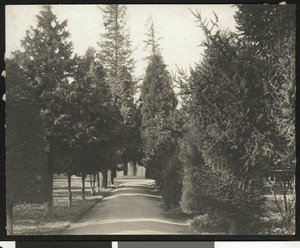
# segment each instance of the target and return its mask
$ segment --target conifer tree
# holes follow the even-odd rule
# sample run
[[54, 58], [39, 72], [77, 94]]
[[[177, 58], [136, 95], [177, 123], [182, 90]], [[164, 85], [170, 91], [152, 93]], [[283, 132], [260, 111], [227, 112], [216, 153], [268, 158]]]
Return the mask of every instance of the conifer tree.
[[112, 89], [113, 98], [117, 98], [120, 97], [122, 89], [121, 75], [124, 68], [130, 73], [132, 73], [134, 61], [131, 57], [132, 52], [131, 49], [131, 43], [130, 39], [129, 32], [126, 26], [127, 8], [125, 5], [112, 4], [101, 8], [103, 15], [105, 31], [101, 36], [101, 42], [98, 43], [100, 50], [98, 56], [105, 69], [107, 74], [106, 77]]
[[[127, 8], [125, 5], [112, 4], [101, 8], [103, 14], [105, 31], [102, 35], [101, 42], [98, 43], [100, 50], [98, 57], [104, 67], [106, 74], [105, 78], [111, 87], [112, 97], [119, 107], [123, 118], [123, 122], [125, 131], [121, 140], [120, 141], [123, 145], [121, 151], [125, 170], [124, 172], [126, 175], [127, 167], [127, 163], [130, 159], [132, 152], [128, 152], [134, 147], [138, 148], [132, 143], [136, 142], [130, 138], [131, 133], [132, 135], [134, 123], [134, 118], [136, 110], [136, 106], [134, 102], [135, 87], [135, 83], [132, 77], [132, 74], [134, 66], [134, 62], [131, 56], [132, 54], [130, 37], [129, 32], [126, 26]], [[112, 169], [112, 179], [116, 175], [116, 171]], [[138, 128], [135, 132], [139, 132]]]
[[152, 178], [155, 179], [157, 184], [160, 185], [162, 181], [163, 172], [173, 154], [175, 140], [172, 128], [172, 114], [176, 107], [177, 101], [172, 86], [170, 74], [167, 70], [158, 46], [157, 40], [155, 35], [153, 23], [151, 23], [148, 34], [147, 33], [148, 39], [145, 46], [150, 47], [150, 55], [148, 58], [148, 64], [141, 91], [141, 99], [142, 105], [141, 109], [142, 121], [141, 128], [145, 157], [144, 162], [147, 167], [147, 175]]
[[[266, 105], [267, 119], [270, 124], [269, 132], [271, 132], [270, 139], [272, 143], [272, 148], [268, 150], [271, 161], [267, 166], [267, 174], [275, 179], [275, 183], [270, 185], [273, 192], [274, 198], [277, 203], [277, 209], [280, 213], [283, 223], [290, 229], [287, 233], [295, 231], [291, 224], [295, 217], [295, 174], [296, 170], [295, 127], [295, 95], [296, 91], [295, 48], [296, 41], [295, 37], [295, 6], [291, 4], [287, 5], [238, 5], [238, 10], [235, 17], [240, 36], [249, 40], [257, 57], [261, 60], [259, 67], [261, 71], [260, 76], [262, 80], [264, 89], [264, 98], [268, 100]], [[282, 201], [277, 199], [276, 187], [281, 188]], [[293, 196], [287, 197], [288, 194]]]
[[[261, 76], [264, 81], [264, 86], [265, 94], [268, 98], [268, 108], [272, 110], [268, 117], [275, 127], [273, 134], [272, 140], [274, 147], [273, 153], [274, 163], [273, 168], [291, 170], [293, 175], [295, 171], [295, 102], [294, 104], [296, 87], [295, 64], [295, 9], [293, 5], [283, 5], [285, 6], [275, 5], [268, 6], [260, 5], [238, 5], [239, 9], [235, 16], [241, 36], [248, 38], [251, 42], [256, 51], [257, 56], [263, 60], [260, 66], [264, 72]], [[262, 18], [255, 18], [258, 16]]]
[[29, 85], [24, 71], [20, 68], [19, 61], [19, 55], [16, 53], [13, 58], [6, 60], [6, 69], [7, 75], [6, 79], [7, 87], [7, 100], [8, 102], [6, 110], [6, 176], [7, 183], [6, 186], [6, 197], [7, 229], [8, 234], [13, 234], [13, 205], [20, 203], [43, 203], [48, 200], [46, 196], [47, 190], [47, 185], [45, 181], [47, 175], [46, 160], [46, 153], [44, 149], [44, 133], [38, 101]]
[[48, 197], [49, 201], [48, 208], [49, 214], [53, 214], [53, 173], [56, 144], [60, 143], [59, 137], [55, 136], [54, 127], [55, 119], [58, 117], [62, 110], [61, 104], [64, 100], [66, 96], [61, 91], [64, 85], [68, 84], [68, 78], [72, 77], [74, 62], [72, 58], [73, 49], [72, 44], [69, 40], [70, 34], [67, 30], [67, 20], [59, 22], [54, 14], [50, 5], [44, 5], [37, 17], [37, 27], [30, 27], [21, 43], [23, 49], [22, 58], [20, 61], [22, 67], [27, 77], [39, 100], [44, 127], [46, 131], [47, 149], [48, 182], [50, 188]]
[[124, 165], [124, 175], [127, 175], [127, 164], [130, 160], [135, 165], [139, 158], [137, 155], [139, 147], [139, 140], [137, 139], [139, 135], [139, 129], [138, 127], [139, 121], [136, 117], [138, 116], [136, 111], [138, 111], [137, 106], [134, 101], [134, 89], [135, 91], [133, 80], [131, 75], [124, 66], [120, 72], [119, 78], [122, 80], [121, 86], [120, 99], [119, 107], [123, 118], [123, 124], [124, 129], [123, 138], [123, 148], [121, 154], [122, 161]]
[[[264, 196], [265, 192], [264, 172], [276, 164], [274, 154], [280, 152], [277, 147], [283, 144], [282, 137], [277, 133], [277, 129], [285, 130], [285, 137], [290, 138], [293, 131], [292, 120], [293, 106], [292, 102], [293, 90], [293, 72], [287, 76], [285, 67], [280, 64], [284, 61], [280, 49], [288, 51], [289, 56], [285, 56], [286, 64], [293, 68], [293, 53], [291, 48], [293, 33], [285, 37], [286, 30], [281, 32], [275, 27], [282, 27], [271, 22], [273, 16], [281, 16], [283, 21], [287, 21], [290, 17], [284, 16], [283, 12], [275, 14], [278, 7], [266, 6], [243, 6], [237, 14], [238, 28], [243, 33], [239, 34], [217, 30], [211, 31], [218, 24], [212, 20], [213, 28], [209, 27], [207, 22], [202, 19], [200, 13], [194, 13], [200, 26], [206, 35], [207, 40], [203, 44], [205, 48], [203, 59], [191, 72], [188, 89], [191, 89], [188, 107], [190, 113], [189, 128], [191, 135], [190, 141], [198, 150], [199, 156], [203, 158], [202, 162], [197, 162], [197, 175], [191, 166], [190, 155], [187, 148], [182, 147], [181, 158], [184, 169], [182, 201], [181, 205], [185, 211], [206, 212], [214, 216], [220, 216], [230, 223], [229, 233], [233, 234], [257, 231], [254, 227], [247, 229], [245, 224], [261, 218], [264, 208], [265, 200]], [[285, 147], [288, 160], [282, 155], [279, 163], [291, 166], [294, 144], [289, 140]], [[286, 114], [279, 114], [284, 123], [279, 129], [275, 124], [277, 119], [279, 101]], [[253, 12], [260, 12], [263, 18], [252, 18], [258, 14]], [[274, 53], [278, 41], [280, 48]]]
[[[216, 190], [212, 190], [214, 198], [205, 198], [207, 187], [202, 187], [194, 192], [196, 196], [189, 205], [195, 205], [199, 199], [211, 201], [208, 205], [218, 206], [213, 210], [215, 214], [219, 214], [230, 223], [229, 233], [246, 232], [240, 228], [243, 223], [249, 222], [249, 218], [256, 219], [262, 213], [264, 198], [263, 169], [269, 162], [268, 151], [272, 146], [269, 133], [270, 127], [267, 116], [266, 107], [267, 98], [264, 94], [263, 86], [260, 75], [259, 60], [253, 53], [254, 49], [250, 45], [248, 39], [237, 39], [236, 34], [217, 30], [214, 34], [208, 25], [201, 17], [200, 13], [195, 13], [199, 24], [205, 33], [207, 40], [202, 44], [206, 47], [203, 59], [191, 72], [190, 80], [192, 89], [191, 106], [193, 138], [198, 150], [203, 158], [206, 169], [211, 170], [210, 175], [216, 175], [214, 185], [218, 185], [219, 191], [223, 191], [220, 198]], [[230, 203], [233, 195], [240, 204], [233, 207]], [[198, 176], [199, 184], [203, 183], [202, 171]], [[215, 28], [217, 23], [212, 22]], [[243, 212], [249, 213], [246, 217]], [[226, 194], [232, 190], [235, 192]], [[224, 180], [228, 176], [228, 181]]]
[[146, 45], [145, 47], [150, 53], [152, 55], [160, 54], [160, 49], [159, 40], [162, 38], [158, 37], [156, 36], [158, 36], [154, 26], [154, 22], [152, 17], [150, 16], [147, 21], [146, 25], [147, 31], [146, 36], [147, 34], [147, 40], [145, 40]]
[[[74, 121], [76, 129], [75, 136], [80, 147], [79, 152], [79, 172], [81, 173], [83, 184], [87, 175], [96, 173], [102, 170], [106, 182], [107, 169], [111, 168], [111, 165], [116, 164], [116, 155], [120, 147], [119, 141], [122, 128], [122, 118], [118, 107], [112, 99], [110, 87], [104, 79], [104, 72], [103, 67], [95, 57], [95, 49], [89, 48], [84, 56], [79, 61], [79, 66], [76, 75], [76, 80], [72, 85], [72, 90], [70, 94], [71, 101], [74, 108], [72, 113], [74, 117]], [[85, 197], [84, 186], [82, 192], [83, 200]]]

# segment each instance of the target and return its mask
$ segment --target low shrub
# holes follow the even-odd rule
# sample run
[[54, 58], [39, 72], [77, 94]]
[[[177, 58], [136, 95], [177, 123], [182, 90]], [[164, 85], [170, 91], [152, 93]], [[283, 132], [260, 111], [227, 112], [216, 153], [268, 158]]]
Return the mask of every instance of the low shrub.
[[[202, 167], [204, 163], [203, 159], [199, 156], [198, 151], [196, 147], [192, 142], [190, 137], [186, 136], [182, 142], [180, 148], [179, 155], [182, 165], [183, 176], [182, 177], [182, 194], [180, 202], [180, 205], [184, 213], [188, 213], [201, 214], [207, 212], [207, 201], [204, 199], [208, 197], [206, 193], [210, 185], [205, 183], [209, 181], [209, 174], [204, 173]], [[205, 188], [207, 190], [202, 190]]]
[[165, 172], [164, 175], [163, 183], [162, 196], [164, 200], [165, 204], [168, 209], [175, 208], [179, 207], [179, 202], [181, 198], [182, 192], [182, 180], [181, 163], [178, 157], [178, 153], [175, 153], [169, 162]]
[[190, 223], [192, 227], [202, 231], [212, 232], [222, 231], [226, 230], [227, 226], [228, 226], [228, 222], [221, 217], [216, 215], [215, 216], [207, 214], [203, 214], [205, 215], [198, 215], [193, 218]]

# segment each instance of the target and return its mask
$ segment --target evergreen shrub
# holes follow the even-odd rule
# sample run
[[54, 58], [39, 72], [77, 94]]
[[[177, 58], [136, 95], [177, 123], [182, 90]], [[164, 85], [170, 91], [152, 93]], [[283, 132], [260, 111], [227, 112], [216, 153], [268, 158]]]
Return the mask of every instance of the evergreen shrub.
[[181, 163], [178, 157], [178, 153], [175, 153], [169, 162], [165, 172], [164, 175], [163, 183], [162, 196], [164, 200], [165, 204], [168, 209], [173, 208], [179, 207], [179, 203], [181, 198], [182, 190], [182, 178]]
[[[250, 224], [258, 221], [264, 210], [264, 205], [265, 201], [263, 180], [258, 176], [252, 179], [250, 184], [246, 186], [240, 186], [239, 180], [234, 176], [226, 166], [219, 168], [210, 166], [206, 163], [198, 149], [193, 143], [191, 136], [187, 136], [181, 145], [180, 154], [183, 169], [182, 184], [182, 195], [180, 203], [183, 212], [188, 213], [192, 213], [196, 215], [202, 215], [201, 220], [206, 219], [203, 223], [196, 218], [193, 222], [195, 227], [199, 224], [198, 228], [204, 227], [213, 229], [216, 223], [220, 224], [220, 228], [225, 225], [229, 225], [232, 220], [236, 221], [237, 230], [243, 234], [252, 233], [254, 225]], [[212, 221], [207, 219], [213, 217]]]

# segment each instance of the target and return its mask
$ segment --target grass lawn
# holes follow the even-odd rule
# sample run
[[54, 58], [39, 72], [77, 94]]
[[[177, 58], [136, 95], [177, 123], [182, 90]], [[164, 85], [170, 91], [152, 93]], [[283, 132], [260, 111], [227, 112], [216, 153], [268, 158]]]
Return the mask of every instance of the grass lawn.
[[14, 207], [14, 235], [30, 235], [37, 234], [35, 235], [49, 234], [53, 232], [56, 232], [67, 227], [71, 222], [75, 222], [106, 195], [113, 189], [111, 188], [106, 189], [94, 196], [91, 196], [88, 179], [86, 183], [86, 199], [84, 202], [81, 198], [81, 180], [77, 177], [72, 177], [73, 206], [68, 208], [68, 196], [67, 181], [66, 177], [59, 176], [54, 178], [54, 216], [52, 217], [47, 216], [46, 211], [46, 204], [20, 204]]

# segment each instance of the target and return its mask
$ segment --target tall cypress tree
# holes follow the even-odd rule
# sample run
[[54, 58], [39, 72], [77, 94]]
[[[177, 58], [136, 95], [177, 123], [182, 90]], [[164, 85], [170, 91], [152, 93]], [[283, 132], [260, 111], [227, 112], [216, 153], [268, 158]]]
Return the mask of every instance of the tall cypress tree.
[[148, 64], [141, 91], [141, 98], [142, 106], [141, 108], [142, 122], [141, 126], [145, 157], [144, 162], [147, 167], [147, 176], [155, 179], [158, 186], [162, 181], [162, 174], [168, 162], [174, 151], [174, 142], [175, 142], [171, 124], [173, 111], [176, 109], [177, 101], [173, 89], [170, 75], [166, 68], [163, 58], [158, 47], [158, 44], [153, 23], [150, 23], [149, 31], [147, 34], [148, 38], [146, 43], [146, 47], [150, 47], [150, 55], [148, 58]]
[[29, 29], [21, 43], [24, 50], [22, 54], [21, 65], [24, 70], [27, 77], [39, 100], [44, 127], [46, 131], [47, 149], [48, 181], [50, 189], [48, 199], [49, 200], [48, 209], [49, 213], [53, 215], [53, 173], [56, 144], [60, 143], [59, 137], [55, 136], [54, 127], [55, 120], [62, 111], [62, 102], [65, 96], [61, 91], [68, 82], [68, 78], [72, 76], [74, 63], [72, 57], [73, 50], [72, 43], [67, 39], [71, 36], [67, 29], [67, 20], [59, 22], [54, 14], [50, 5], [43, 6], [39, 15], [37, 15], [37, 26]]
[[[125, 166], [125, 173], [126, 175], [127, 162], [132, 158], [131, 154], [135, 151], [130, 152], [134, 146], [134, 140], [130, 137], [133, 131], [132, 128], [134, 125], [134, 118], [136, 110], [136, 106], [134, 102], [135, 87], [135, 83], [132, 77], [134, 62], [131, 56], [132, 54], [130, 37], [129, 32], [126, 26], [127, 8], [125, 5], [112, 4], [101, 8], [103, 14], [105, 31], [101, 36], [101, 42], [98, 43], [100, 50], [98, 57], [103, 65], [106, 73], [105, 79], [109, 84], [111, 88], [113, 98], [119, 107], [123, 118], [123, 122], [125, 130], [123, 137], [120, 141], [123, 145], [122, 152], [122, 159]], [[116, 174], [115, 170], [112, 170], [112, 179]]]

